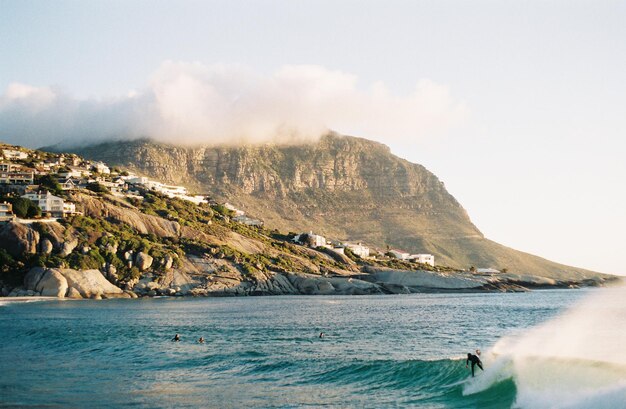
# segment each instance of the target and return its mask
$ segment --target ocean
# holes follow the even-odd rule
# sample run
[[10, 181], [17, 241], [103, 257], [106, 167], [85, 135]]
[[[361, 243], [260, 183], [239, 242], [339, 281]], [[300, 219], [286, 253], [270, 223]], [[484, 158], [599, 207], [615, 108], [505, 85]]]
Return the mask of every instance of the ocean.
[[[0, 303], [0, 408], [403, 408], [626, 408], [625, 303], [624, 290], [597, 290], [549, 290], [524, 293], [431, 294], [380, 296], [301, 296], [221, 298], [173, 298], [31, 302], [27, 303]], [[474, 379], [465, 365], [465, 356], [480, 348], [485, 371], [478, 370]], [[179, 342], [170, 341], [177, 332], [182, 337]], [[203, 344], [196, 342], [201, 335], [207, 341]]]

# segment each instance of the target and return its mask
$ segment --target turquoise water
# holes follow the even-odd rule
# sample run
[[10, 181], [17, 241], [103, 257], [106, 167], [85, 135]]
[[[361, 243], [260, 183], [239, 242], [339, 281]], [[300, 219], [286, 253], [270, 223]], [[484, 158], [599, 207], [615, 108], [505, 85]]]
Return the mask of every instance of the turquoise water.
[[[509, 294], [420, 294], [397, 296], [198, 298], [173, 298], [126, 300], [37, 302], [0, 305], [0, 327], [3, 335], [0, 347], [0, 407], [46, 407], [219, 408], [257, 407], [262, 408], [336, 407], [373, 408], [398, 407], [441, 408], [507, 408], [515, 405], [518, 392], [514, 376], [501, 376], [476, 392], [468, 391], [468, 375], [463, 355], [477, 348], [482, 349], [487, 372], [477, 374], [476, 379], [487, 379], [494, 358], [488, 352], [502, 337], [521, 337], [532, 327], [553, 318], [591, 291], [554, 290]], [[175, 333], [181, 334], [181, 342], [170, 342]], [[205, 345], [195, 342], [201, 335], [206, 339]], [[322, 330], [327, 337], [317, 338]]]

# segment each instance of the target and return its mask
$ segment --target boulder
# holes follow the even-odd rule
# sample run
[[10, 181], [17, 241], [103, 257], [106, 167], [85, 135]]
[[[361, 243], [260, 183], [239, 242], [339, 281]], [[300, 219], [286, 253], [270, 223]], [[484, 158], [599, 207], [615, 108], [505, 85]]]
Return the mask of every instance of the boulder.
[[142, 252], [140, 252], [136, 255], [135, 260], [135, 264], [137, 268], [141, 271], [144, 271], [150, 268], [152, 264], [153, 260], [153, 258], [147, 254]]
[[67, 256], [72, 253], [73, 250], [78, 246], [78, 242], [77, 238], [74, 237], [62, 243], [60, 251], [60, 256], [64, 257]]
[[67, 281], [63, 275], [59, 273], [57, 269], [48, 269], [39, 282], [34, 290], [40, 292], [42, 296], [49, 296], [63, 298], [67, 291], [68, 285]]
[[105, 247], [105, 251], [116, 254], [118, 249], [118, 244], [116, 243], [108, 243]]
[[167, 270], [171, 269], [173, 265], [174, 259], [171, 255], [170, 255], [169, 254], [164, 257], [164, 268]]
[[24, 277], [24, 287], [28, 289], [35, 289], [40, 281], [47, 271], [47, 269], [42, 267], [35, 267], [30, 270]]
[[15, 222], [8, 222], [0, 226], [0, 247], [6, 250], [12, 257], [18, 257], [24, 254], [36, 254], [40, 237], [39, 233], [30, 226]]
[[47, 238], [44, 238], [44, 239], [40, 241], [40, 253], [46, 255], [51, 253], [53, 249], [53, 245], [51, 241]]
[[63, 269], [59, 272], [67, 279], [68, 286], [76, 289], [83, 298], [94, 298], [101, 297], [102, 294], [119, 294], [123, 292], [122, 290], [109, 282], [106, 279], [99, 270], [83, 270], [79, 271], [70, 269]]
[[78, 290], [72, 287], [69, 287], [67, 291], [66, 296], [68, 298], [79, 299], [83, 298]]

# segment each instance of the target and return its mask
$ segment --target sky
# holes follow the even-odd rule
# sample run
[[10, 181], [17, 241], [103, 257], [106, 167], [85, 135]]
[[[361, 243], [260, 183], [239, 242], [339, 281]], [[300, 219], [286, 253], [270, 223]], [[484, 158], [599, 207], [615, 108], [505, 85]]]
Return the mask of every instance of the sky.
[[250, 142], [314, 138], [326, 128], [388, 144], [395, 154], [432, 170], [466, 209], [485, 236], [500, 243], [562, 263], [609, 273], [626, 274], [625, 159], [626, 145], [626, 3], [622, 1], [298, 1], [56, 1], [0, 0], [0, 140], [35, 147], [57, 142], [78, 143], [113, 138], [151, 136], [161, 140], [191, 143], [235, 141]]

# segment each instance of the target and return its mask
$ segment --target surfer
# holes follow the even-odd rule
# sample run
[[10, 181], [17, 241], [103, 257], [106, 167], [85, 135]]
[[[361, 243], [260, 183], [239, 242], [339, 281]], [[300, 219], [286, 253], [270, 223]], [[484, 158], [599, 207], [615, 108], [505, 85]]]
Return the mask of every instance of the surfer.
[[[484, 370], [482, 366], [482, 363], [479, 357], [479, 356], [469, 353], [467, 354], [466, 367], [467, 368], [468, 368], [468, 364], [471, 360], [471, 365], [472, 377], [474, 377], [475, 373], [474, 374], [475, 369], [475, 365], [479, 365], [477, 366], [482, 370]], [[480, 354], [479, 350], [475, 351], [479, 354]]]
[[180, 341], [180, 337], [178, 333], [177, 332], [172, 340], [173, 341], [177, 342]]
[[319, 337], [320, 338], [324, 338], [325, 335], [324, 332], [320, 332]]
[[203, 344], [205, 341], [203, 337], [202, 336], [198, 339], [198, 343], [199, 343]]

